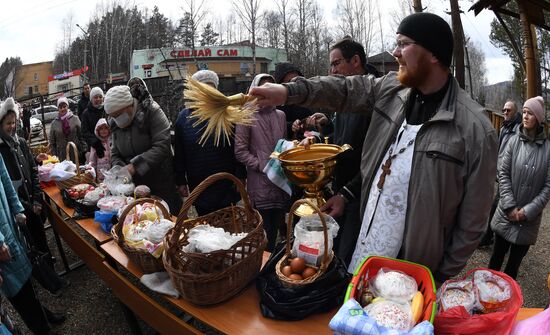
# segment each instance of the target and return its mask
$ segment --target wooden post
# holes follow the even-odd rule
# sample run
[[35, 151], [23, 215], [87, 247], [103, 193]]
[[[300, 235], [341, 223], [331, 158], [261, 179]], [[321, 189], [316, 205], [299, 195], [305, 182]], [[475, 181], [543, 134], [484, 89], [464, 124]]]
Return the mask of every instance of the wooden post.
[[538, 81], [536, 75], [536, 57], [533, 45], [535, 43], [536, 45], [536, 36], [533, 36], [534, 31], [531, 28], [531, 24], [528, 19], [525, 3], [521, 1], [517, 1], [519, 9], [520, 15], [520, 19], [522, 27], [522, 32], [524, 44], [524, 49], [526, 68], [526, 74], [527, 82], [525, 96], [526, 99], [533, 97], [537, 95], [537, 90], [536, 86]]

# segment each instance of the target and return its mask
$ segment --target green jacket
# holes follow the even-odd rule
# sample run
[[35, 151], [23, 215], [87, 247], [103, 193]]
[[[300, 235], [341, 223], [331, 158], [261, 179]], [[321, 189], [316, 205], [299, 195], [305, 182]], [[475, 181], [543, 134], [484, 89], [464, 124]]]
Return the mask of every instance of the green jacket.
[[[403, 243], [398, 257], [428, 266], [437, 280], [441, 282], [459, 273], [475, 250], [485, 230], [493, 195], [493, 186], [496, 175], [496, 165], [498, 146], [496, 132], [480, 105], [471, 99], [453, 78], [436, 115], [422, 126], [418, 133], [414, 146], [414, 151], [408, 196], [407, 212]], [[405, 107], [412, 89], [401, 86], [394, 71], [380, 78], [369, 76], [300, 78], [286, 85], [289, 91], [288, 104], [299, 104], [312, 107], [323, 107], [339, 111], [372, 114], [372, 120], [363, 144], [361, 164], [361, 210], [363, 214], [373, 180], [390, 145], [394, 140], [405, 117]]]

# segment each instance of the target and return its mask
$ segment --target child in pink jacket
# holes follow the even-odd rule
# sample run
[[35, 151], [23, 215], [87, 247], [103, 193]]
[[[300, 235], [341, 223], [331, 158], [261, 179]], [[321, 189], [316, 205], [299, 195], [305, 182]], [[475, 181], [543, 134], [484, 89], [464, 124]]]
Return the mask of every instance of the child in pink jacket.
[[96, 171], [98, 183], [104, 181], [104, 176], [101, 170], [103, 169], [108, 171], [111, 167], [110, 158], [111, 154], [110, 143], [110, 137], [111, 133], [110, 128], [105, 118], [100, 118], [96, 124], [94, 132], [96, 137], [100, 139], [103, 145], [104, 149], [104, 154], [103, 158], [99, 158], [96, 153], [96, 150], [92, 147], [90, 151], [89, 161]]

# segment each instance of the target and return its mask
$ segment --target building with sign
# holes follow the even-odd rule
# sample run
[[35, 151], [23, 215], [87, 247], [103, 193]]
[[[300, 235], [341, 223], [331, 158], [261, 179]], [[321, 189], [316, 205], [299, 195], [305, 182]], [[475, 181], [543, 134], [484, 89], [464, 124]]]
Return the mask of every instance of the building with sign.
[[[71, 70], [73, 71], [58, 74], [50, 75], [48, 78], [48, 94], [50, 95], [50, 99], [56, 99], [61, 96], [73, 96], [78, 95], [81, 93], [80, 89], [83, 85], [86, 79], [84, 73], [87, 72], [82, 69]], [[87, 66], [84, 70], [88, 70]]]
[[[189, 48], [180, 48], [176, 49], [166, 48], [139, 50], [134, 50], [130, 66], [130, 77], [139, 77], [149, 82], [154, 82], [161, 78], [167, 81], [177, 81], [202, 69], [208, 69], [217, 73], [220, 78], [220, 90], [227, 94], [245, 91], [252, 79], [253, 67], [252, 49], [249, 42], [242, 42], [237, 44], [221, 46], [208, 46], [198, 47], [193, 50]], [[256, 73], [268, 73], [273, 72], [277, 63], [287, 62], [287, 53], [281, 49], [267, 48], [256, 46]]]
[[48, 62], [45, 62], [21, 65], [15, 70], [15, 96], [16, 100], [23, 100], [41, 95], [48, 95], [48, 77], [53, 74], [53, 61]]

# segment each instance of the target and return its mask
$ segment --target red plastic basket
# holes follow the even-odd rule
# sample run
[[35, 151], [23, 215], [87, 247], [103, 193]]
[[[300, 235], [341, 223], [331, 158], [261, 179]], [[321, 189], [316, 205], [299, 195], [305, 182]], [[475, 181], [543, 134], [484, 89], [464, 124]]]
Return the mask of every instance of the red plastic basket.
[[419, 291], [424, 295], [424, 301], [422, 321], [426, 320], [433, 323], [437, 311], [436, 304], [436, 290], [434, 280], [430, 270], [424, 266], [413, 262], [386, 257], [378, 256], [367, 256], [360, 264], [355, 271], [351, 283], [349, 284], [345, 299], [346, 301], [353, 297], [360, 302], [359, 296], [364, 283], [370, 278], [376, 275], [381, 268], [387, 268], [400, 271], [414, 278], [417, 282]]

